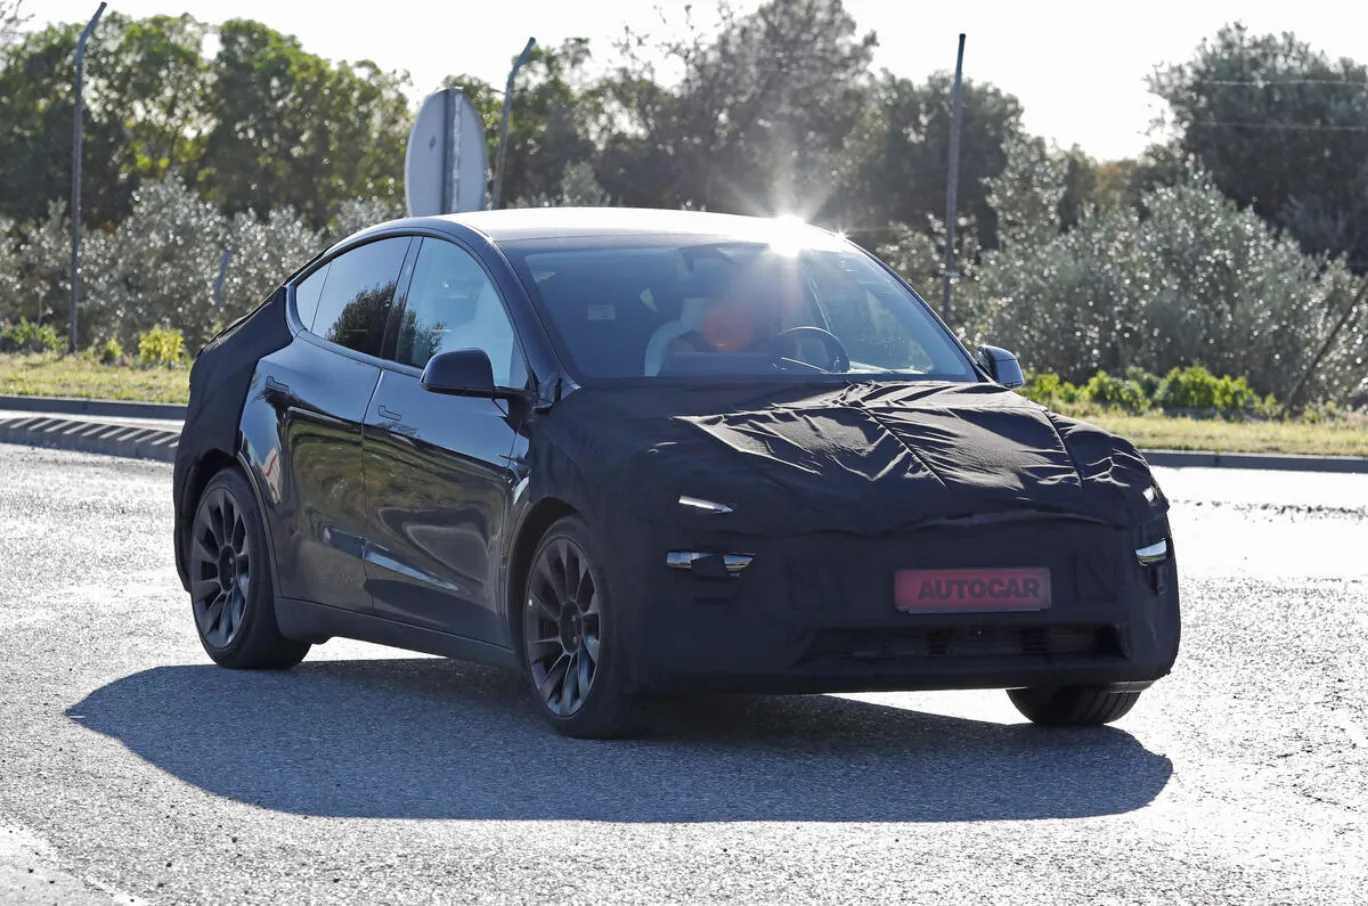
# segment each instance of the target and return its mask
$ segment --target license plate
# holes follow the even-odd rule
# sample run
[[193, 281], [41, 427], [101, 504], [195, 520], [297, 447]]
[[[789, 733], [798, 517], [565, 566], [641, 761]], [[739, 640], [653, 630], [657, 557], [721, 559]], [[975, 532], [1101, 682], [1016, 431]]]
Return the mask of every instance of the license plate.
[[1051, 607], [1050, 572], [1048, 568], [1004, 568], [996, 569], [902, 570], [895, 575], [895, 607], [900, 611], [917, 612], [1038, 611]]

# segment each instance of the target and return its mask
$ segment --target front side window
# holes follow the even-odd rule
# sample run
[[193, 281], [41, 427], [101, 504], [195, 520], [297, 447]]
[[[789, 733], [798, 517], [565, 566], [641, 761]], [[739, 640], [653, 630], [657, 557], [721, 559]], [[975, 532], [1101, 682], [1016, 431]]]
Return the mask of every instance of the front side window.
[[923, 302], [861, 250], [841, 240], [801, 246], [704, 236], [637, 240], [612, 236], [559, 244], [528, 242], [504, 249], [580, 375], [590, 379], [667, 378], [698, 380], [790, 375], [806, 379], [848, 380], [849, 374], [890, 379], [974, 381], [979, 379], [963, 347], [938, 323]]
[[295, 290], [295, 300], [296, 314], [304, 328], [311, 330], [317, 311], [322, 292], [330, 265], [325, 264], [298, 284]]
[[380, 355], [387, 321], [405, 256], [411, 240], [406, 236], [375, 241], [351, 250], [333, 259], [327, 267], [327, 276], [322, 288], [311, 330], [315, 334], [333, 343], [370, 355]]
[[449, 242], [426, 237], [422, 241], [398, 334], [395, 357], [402, 364], [422, 369], [431, 357], [439, 352], [462, 349], [481, 349], [489, 355], [496, 385], [503, 387], [520, 387], [526, 384], [526, 370], [509, 317], [492, 282], [476, 260], [465, 250]]

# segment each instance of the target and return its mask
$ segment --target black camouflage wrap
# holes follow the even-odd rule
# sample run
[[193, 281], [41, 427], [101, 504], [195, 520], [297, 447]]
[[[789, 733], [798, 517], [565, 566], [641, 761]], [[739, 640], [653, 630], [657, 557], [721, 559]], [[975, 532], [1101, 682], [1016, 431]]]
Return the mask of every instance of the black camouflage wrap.
[[199, 468], [207, 455], [218, 452], [230, 458], [236, 456], [241, 415], [246, 397], [258, 360], [284, 347], [292, 338], [285, 313], [286, 291], [281, 287], [254, 311], [234, 322], [207, 343], [197, 356], [190, 374], [190, 392], [186, 418], [178, 444], [173, 473], [173, 496], [175, 511], [176, 564], [183, 585], [188, 589], [188, 571], [184, 542], [194, 515], [196, 488], [202, 484]]
[[[1167, 674], [1177, 653], [1179, 620], [1174, 563], [1144, 568], [1134, 550], [1169, 535], [1166, 499], [1155, 491], [1148, 465], [1131, 444], [1092, 426], [1057, 415], [1001, 387], [986, 383], [905, 384], [864, 383], [838, 387], [580, 388], [530, 424], [531, 496], [562, 499], [583, 513], [609, 553], [613, 589], [626, 602], [638, 678], [647, 685], [782, 691], [1020, 685], [1028, 681], [1145, 682]], [[899, 569], [1049, 567], [1055, 604], [1046, 612], [913, 615], [893, 609], [893, 576]], [[728, 575], [719, 556], [698, 562], [692, 570], [667, 569], [664, 556], [671, 550], [748, 554], [755, 558], [739, 575]], [[681, 494], [726, 504], [733, 513], [715, 514], [679, 506]]]

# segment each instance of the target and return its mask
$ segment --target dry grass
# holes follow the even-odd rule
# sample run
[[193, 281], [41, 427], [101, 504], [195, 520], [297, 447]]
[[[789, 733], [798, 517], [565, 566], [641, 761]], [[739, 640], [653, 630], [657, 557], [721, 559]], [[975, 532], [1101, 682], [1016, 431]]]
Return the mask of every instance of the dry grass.
[[103, 365], [85, 358], [48, 353], [0, 355], [0, 395], [46, 396], [176, 403], [185, 403], [188, 398], [188, 367], [143, 368], [124, 365]]
[[1322, 455], [1368, 456], [1368, 421], [1362, 415], [1350, 416], [1314, 423], [1291, 421], [1228, 421], [1221, 419], [1196, 419], [1152, 414], [1144, 416], [1094, 413], [1083, 417], [1086, 421], [1125, 437], [1143, 449], [1195, 450], [1225, 452], [1253, 452]]
[[[1153, 413], [1141, 416], [1092, 410], [1078, 413], [1082, 419], [1126, 437], [1141, 448], [1158, 449], [1368, 456], [1368, 418], [1357, 414], [1317, 423], [1290, 421], [1234, 421], [1169, 417]], [[188, 368], [141, 368], [132, 366], [102, 365], [87, 358], [50, 354], [0, 355], [0, 394], [29, 395], [183, 403], [188, 399]]]

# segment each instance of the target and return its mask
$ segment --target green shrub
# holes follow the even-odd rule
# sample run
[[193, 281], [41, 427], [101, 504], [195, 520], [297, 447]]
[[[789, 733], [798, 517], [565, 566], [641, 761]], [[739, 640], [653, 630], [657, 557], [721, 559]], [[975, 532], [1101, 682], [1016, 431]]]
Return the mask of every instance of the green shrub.
[[30, 322], [22, 318], [16, 323], [0, 328], [0, 352], [5, 353], [27, 352], [31, 353], [60, 350], [63, 344], [54, 327]]
[[116, 337], [111, 337], [106, 340], [99, 354], [99, 360], [102, 364], [111, 365], [119, 363], [124, 357], [124, 350]]
[[[1039, 204], [1041, 191], [1060, 189], [1057, 175], [1034, 163], [1024, 169], [1037, 183], [1020, 179], [1020, 161], [1010, 161], [1002, 177], [989, 181], [990, 201], [998, 217], [1001, 247], [981, 254], [974, 279], [963, 281], [957, 291], [955, 328], [971, 342], [1011, 338], [1010, 347], [1035, 369], [1081, 383], [1101, 369], [1118, 376], [1133, 364], [1160, 375], [1201, 361], [1216, 374], [1243, 375], [1258, 392], [1285, 396], [1295, 386], [1358, 286], [1343, 260], [1312, 257], [1252, 211], [1230, 201], [1204, 173], [1190, 172], [1177, 184], [1144, 193], [1140, 204], [1102, 205], [1088, 209], [1069, 229], [1060, 229], [1056, 207]], [[1368, 308], [1347, 322], [1304, 392], [1304, 399], [1346, 401], [1368, 378]], [[1026, 202], [1002, 195], [1008, 179], [1017, 179]], [[1022, 221], [1044, 220], [1043, 228], [1022, 238], [1017, 231]]]
[[179, 330], [166, 327], [155, 327], [139, 334], [138, 356], [140, 363], [146, 367], [175, 365], [181, 362], [184, 352], [184, 336]]
[[1060, 379], [1058, 375], [1051, 373], [1033, 374], [1027, 382], [1018, 392], [1035, 402], [1047, 406], [1056, 405], [1062, 403], [1071, 404], [1077, 401], [1078, 391], [1074, 385]]
[[1134, 382], [1140, 389], [1145, 398], [1152, 403], [1156, 399], [1158, 390], [1162, 383], [1162, 378], [1138, 366], [1128, 366], [1124, 373], [1127, 381]]
[[1301, 420], [1306, 423], [1313, 424], [1335, 421], [1343, 416], [1341, 409], [1333, 400], [1320, 403], [1313, 404], [1305, 408], [1301, 414]]
[[1122, 379], [1108, 374], [1104, 371], [1099, 371], [1078, 391], [1078, 399], [1083, 402], [1090, 402], [1105, 408], [1117, 408], [1133, 413], [1142, 413], [1150, 407], [1151, 400], [1146, 394], [1140, 382], [1132, 379]]
[[1166, 376], [1155, 394], [1156, 401], [1163, 409], [1212, 410], [1229, 413], [1251, 411], [1266, 404], [1249, 386], [1245, 378], [1215, 377], [1202, 366], [1192, 366], [1185, 369], [1174, 368]]
[[[1140, 415], [1154, 408], [1229, 414], [1277, 415], [1280, 409], [1272, 394], [1262, 398], [1251, 389], [1244, 377], [1216, 377], [1202, 367], [1194, 366], [1184, 369], [1174, 368], [1163, 378], [1136, 367], [1126, 368], [1124, 378], [1100, 371], [1078, 388], [1050, 372], [1033, 374], [1019, 392], [1035, 402], [1048, 406], [1079, 404], [1104, 410], [1118, 410]], [[1319, 408], [1319, 418], [1334, 418], [1338, 410], [1333, 405]]]

